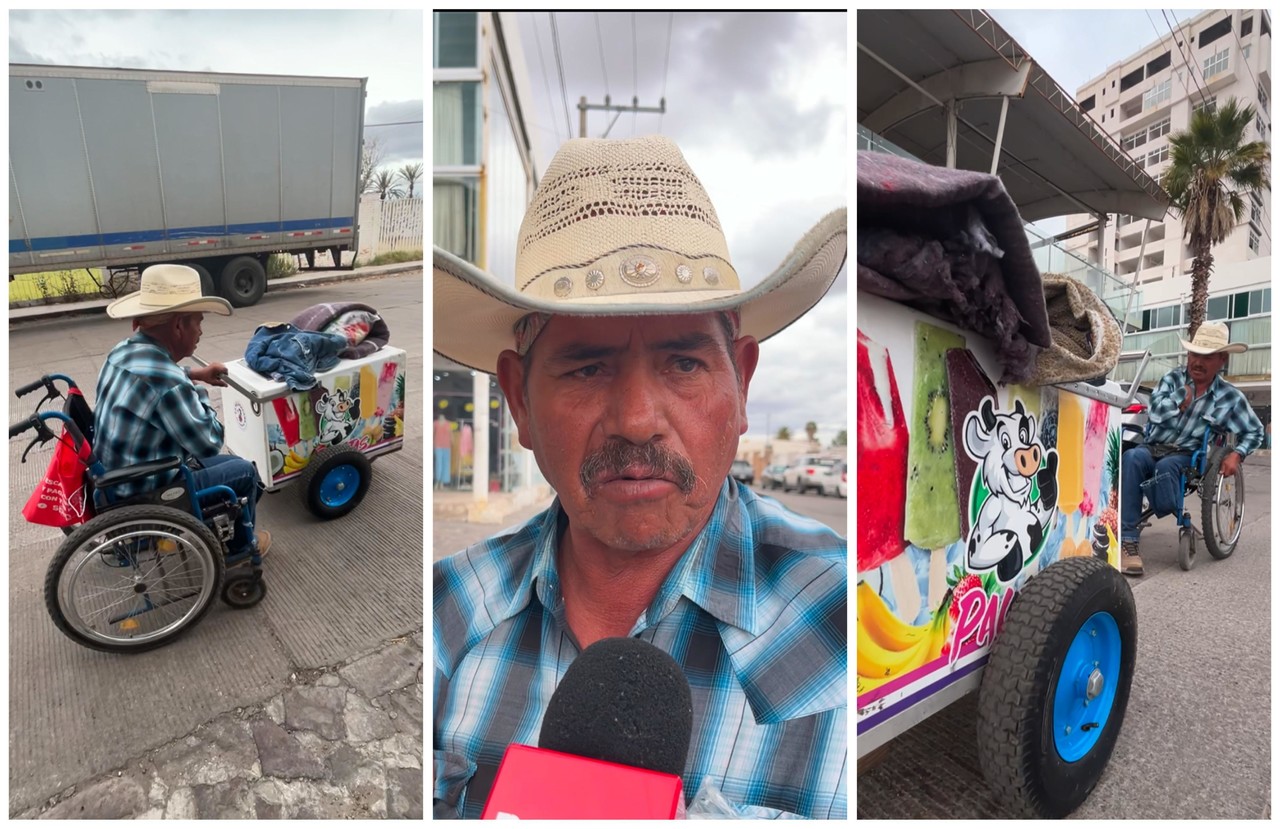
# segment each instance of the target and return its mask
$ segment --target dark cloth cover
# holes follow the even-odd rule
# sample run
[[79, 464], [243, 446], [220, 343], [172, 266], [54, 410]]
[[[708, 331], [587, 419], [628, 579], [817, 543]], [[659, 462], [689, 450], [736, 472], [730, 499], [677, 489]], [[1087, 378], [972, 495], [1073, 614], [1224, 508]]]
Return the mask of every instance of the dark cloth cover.
[[302, 391], [310, 389], [318, 383], [315, 373], [326, 371], [338, 365], [340, 351], [347, 346], [347, 339], [339, 335], [300, 330], [293, 324], [259, 325], [245, 351], [245, 361], [249, 368], [272, 379], [285, 382], [292, 391]]
[[343, 314], [353, 310], [362, 310], [378, 315], [368, 334], [362, 342], [344, 348], [338, 355], [345, 359], [356, 359], [372, 354], [389, 343], [390, 334], [388, 326], [375, 309], [362, 303], [348, 302], [344, 303], [323, 303], [311, 306], [303, 310], [289, 322], [303, 331], [320, 331], [332, 321]]
[[1033, 376], [1038, 349], [1053, 345], [1040, 275], [1033, 259], [1021, 217], [998, 177], [975, 172], [934, 167], [914, 160], [882, 153], [859, 151], [857, 164], [858, 288], [903, 303], [993, 340], [1005, 371], [1001, 382], [1025, 382]]

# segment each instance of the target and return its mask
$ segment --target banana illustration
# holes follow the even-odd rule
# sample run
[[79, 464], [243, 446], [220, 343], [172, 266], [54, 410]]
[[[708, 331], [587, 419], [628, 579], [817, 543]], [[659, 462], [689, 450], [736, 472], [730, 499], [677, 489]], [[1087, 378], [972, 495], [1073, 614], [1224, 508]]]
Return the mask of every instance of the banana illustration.
[[856, 693], [859, 696], [874, 690], [892, 679], [888, 678], [875, 679], [857, 675], [856, 680]]
[[940, 620], [934, 621], [932, 640], [926, 662], [931, 662], [939, 658], [942, 654], [942, 650], [948, 641], [951, 631], [950, 613], [940, 610]]
[[865, 627], [871, 638], [884, 649], [891, 651], [903, 651], [916, 644], [930, 639], [932, 634], [930, 625], [909, 625], [899, 619], [888, 607], [880, 596], [865, 581], [858, 584], [857, 605], [858, 622], [860, 629]]
[[857, 637], [857, 663], [859, 675], [876, 679], [889, 678], [907, 673], [923, 664], [928, 656], [930, 643], [929, 639], [924, 639], [902, 651], [891, 651], [878, 644], [870, 635], [864, 624], [858, 624]]

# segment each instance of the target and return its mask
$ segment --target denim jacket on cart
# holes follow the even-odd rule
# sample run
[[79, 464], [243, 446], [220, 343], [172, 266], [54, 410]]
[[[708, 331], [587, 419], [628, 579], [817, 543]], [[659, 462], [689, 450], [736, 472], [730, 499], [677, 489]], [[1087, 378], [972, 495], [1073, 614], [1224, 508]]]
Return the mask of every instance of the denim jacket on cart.
[[285, 382], [292, 391], [310, 390], [317, 382], [315, 374], [333, 368], [340, 360], [338, 353], [348, 346], [347, 339], [341, 335], [301, 330], [290, 323], [261, 325], [256, 329], [245, 352], [245, 363], [255, 371], [276, 380]]

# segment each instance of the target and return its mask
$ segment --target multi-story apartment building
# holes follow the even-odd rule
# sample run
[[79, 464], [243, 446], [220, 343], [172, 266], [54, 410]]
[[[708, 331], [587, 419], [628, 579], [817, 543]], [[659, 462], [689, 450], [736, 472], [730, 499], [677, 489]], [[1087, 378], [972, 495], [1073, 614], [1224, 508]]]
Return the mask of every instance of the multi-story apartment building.
[[[1214, 109], [1232, 97], [1255, 108], [1256, 116], [1245, 138], [1271, 142], [1270, 17], [1266, 10], [1212, 10], [1170, 26], [1159, 13], [1152, 13], [1151, 43], [1080, 87], [1075, 100], [1148, 173], [1158, 179], [1169, 166], [1169, 135], [1187, 129], [1193, 112], [1203, 108]], [[1102, 233], [1088, 232], [1066, 242], [1067, 249], [1137, 285], [1142, 295], [1142, 322], [1126, 341], [1126, 349], [1149, 348], [1156, 359], [1146, 376], [1154, 379], [1182, 356], [1176, 335], [1185, 331], [1193, 253], [1184, 235], [1183, 224], [1172, 210], [1161, 222], [1111, 214]], [[1251, 352], [1231, 358], [1227, 375], [1247, 389], [1256, 408], [1269, 419], [1270, 389], [1270, 315], [1271, 195], [1269, 191], [1247, 199], [1244, 217], [1223, 243], [1215, 246], [1208, 318], [1228, 321], [1233, 339], [1250, 342]], [[1096, 216], [1068, 217], [1068, 231], [1096, 223]]]

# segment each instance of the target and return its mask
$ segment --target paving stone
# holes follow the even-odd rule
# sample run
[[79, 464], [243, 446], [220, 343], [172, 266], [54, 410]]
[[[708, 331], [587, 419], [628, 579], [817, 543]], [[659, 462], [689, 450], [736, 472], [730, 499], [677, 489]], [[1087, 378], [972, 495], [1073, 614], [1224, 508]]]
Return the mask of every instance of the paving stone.
[[290, 689], [284, 694], [285, 726], [291, 730], [306, 730], [313, 731], [328, 740], [338, 740], [346, 736], [343, 713], [347, 695], [344, 689], [321, 687], [299, 687]]
[[349, 693], [346, 704], [345, 715], [346, 733], [352, 742], [361, 743], [385, 739], [398, 732], [396, 726], [386, 713], [375, 708], [367, 701], [356, 693]]
[[411, 769], [388, 769], [387, 774], [387, 805], [386, 814], [389, 819], [423, 819], [423, 787], [421, 770]]
[[346, 682], [355, 688], [367, 699], [372, 699], [406, 686], [414, 682], [423, 663], [422, 649], [410, 640], [406, 639], [363, 658], [341, 669], [338, 673]]
[[323, 778], [328, 774], [324, 762], [312, 752], [305, 749], [294, 735], [266, 719], [253, 721], [253, 734], [260, 756], [262, 775], [284, 778]]
[[232, 718], [222, 717], [185, 738], [158, 749], [152, 758], [158, 775], [170, 785], [184, 786], [220, 784], [238, 776], [253, 774], [258, 752], [247, 725]]
[[406, 733], [419, 735], [423, 734], [423, 701], [421, 687], [415, 685], [388, 695], [380, 699], [383, 708], [389, 711], [389, 715], [394, 719], [397, 730]]
[[192, 786], [192, 792], [195, 808], [195, 818], [200, 819], [251, 819], [255, 817], [254, 802], [250, 789], [250, 784], [243, 778], [235, 778], [228, 783], [214, 786]]
[[99, 819], [108, 820], [130, 818], [148, 807], [147, 790], [144, 781], [131, 776], [108, 777], [87, 786], [54, 806], [40, 817], [46, 819]]
[[194, 799], [192, 790], [186, 787], [182, 787], [174, 790], [170, 795], [164, 810], [164, 819], [169, 820], [194, 820], [196, 816]]
[[284, 700], [283, 695], [276, 695], [264, 707], [264, 713], [268, 719], [278, 725], [284, 724]]
[[395, 768], [422, 768], [422, 753], [423, 741], [420, 735], [397, 734], [378, 743], [370, 743], [365, 750], [371, 753], [376, 751], [383, 759], [384, 764], [388, 769]]
[[335, 673], [325, 673], [318, 679], [316, 684], [322, 687], [332, 688], [342, 686], [342, 679]]

